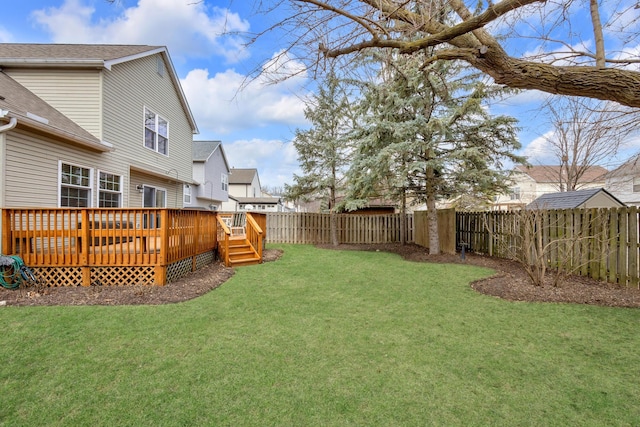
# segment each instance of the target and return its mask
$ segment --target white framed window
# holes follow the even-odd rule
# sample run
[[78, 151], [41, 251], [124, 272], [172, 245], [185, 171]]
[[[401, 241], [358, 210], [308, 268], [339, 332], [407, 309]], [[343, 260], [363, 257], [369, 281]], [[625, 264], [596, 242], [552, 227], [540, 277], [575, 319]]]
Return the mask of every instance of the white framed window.
[[116, 208], [121, 207], [122, 195], [122, 176], [109, 173], [103, 171], [99, 171], [98, 176], [98, 207], [105, 208]]
[[512, 187], [510, 193], [510, 200], [520, 200], [521, 196], [520, 189], [520, 187]]
[[158, 188], [144, 185], [143, 190], [143, 207], [154, 208], [165, 208], [166, 206], [167, 193], [166, 189]]
[[145, 107], [144, 112], [144, 129], [145, 133], [144, 138], [144, 143], [145, 147], [164, 155], [168, 155], [169, 129], [168, 121], [149, 109]]
[[221, 176], [222, 190], [224, 191], [228, 191], [228, 174], [224, 173], [222, 173]]
[[191, 187], [189, 184], [185, 184], [183, 188], [183, 200], [185, 204], [191, 204], [191, 195], [192, 197], [191, 191]]
[[59, 203], [60, 207], [91, 207], [91, 193], [93, 174], [93, 169], [67, 163], [59, 162]]

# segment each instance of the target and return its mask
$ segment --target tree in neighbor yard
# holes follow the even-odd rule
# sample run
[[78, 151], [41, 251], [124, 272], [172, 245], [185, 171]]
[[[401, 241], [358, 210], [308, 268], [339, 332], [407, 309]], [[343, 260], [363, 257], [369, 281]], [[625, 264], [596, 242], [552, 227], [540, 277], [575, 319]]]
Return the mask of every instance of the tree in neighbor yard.
[[403, 200], [408, 197], [416, 204], [426, 203], [429, 233], [429, 250], [433, 255], [440, 252], [436, 206], [436, 200], [463, 194], [483, 194], [487, 197], [504, 190], [507, 184], [507, 174], [500, 171], [501, 161], [507, 159], [518, 162], [524, 159], [512, 154], [519, 146], [516, 136], [515, 118], [503, 116], [490, 116], [482, 102], [495, 93], [475, 75], [469, 73], [468, 67], [456, 62], [434, 63], [424, 67], [424, 54], [418, 53], [412, 55], [389, 55], [384, 58], [379, 79], [365, 85], [358, 111], [358, 126], [354, 135], [359, 145], [349, 173], [349, 188], [347, 209], [359, 206], [370, 196], [381, 192], [386, 196]]
[[349, 96], [344, 86], [335, 74], [329, 73], [305, 110], [305, 116], [313, 126], [307, 130], [296, 130], [293, 143], [298, 153], [298, 158], [303, 175], [294, 174], [294, 185], [285, 184], [285, 198], [291, 200], [319, 198], [327, 202], [330, 215], [331, 240], [333, 245], [338, 245], [336, 203], [337, 194], [344, 188], [345, 173], [349, 163], [352, 150], [349, 134], [353, 126]]
[[608, 101], [603, 101], [574, 97], [560, 97], [554, 96], [547, 99], [546, 114], [548, 119], [553, 128], [553, 133], [544, 137], [554, 156], [561, 166], [558, 178], [559, 191], [571, 191], [578, 190], [582, 179], [592, 166], [600, 165], [615, 156], [631, 134], [638, 133], [638, 123], [640, 119], [640, 110], [623, 107]]
[[442, 60], [461, 60], [490, 76], [498, 84], [517, 89], [536, 89], [548, 93], [610, 100], [627, 106], [640, 107], [640, 74], [637, 70], [640, 12], [637, 1], [603, 0], [562, 1], [530, 0], [504, 0], [496, 2], [480, 0], [275, 0], [271, 2], [256, 1], [263, 12], [276, 16], [281, 9], [287, 17], [272, 25], [270, 29], [291, 34], [289, 49], [308, 53], [309, 63], [321, 64], [323, 58], [334, 58], [372, 49], [391, 49], [401, 53], [430, 52], [423, 65]]

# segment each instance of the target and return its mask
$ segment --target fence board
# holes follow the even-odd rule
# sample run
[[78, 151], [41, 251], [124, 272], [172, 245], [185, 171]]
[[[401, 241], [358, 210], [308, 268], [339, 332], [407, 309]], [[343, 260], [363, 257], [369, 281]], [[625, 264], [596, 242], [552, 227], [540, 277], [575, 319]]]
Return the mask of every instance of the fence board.
[[[623, 285], [638, 288], [640, 280], [640, 253], [638, 207], [633, 207], [604, 209], [584, 209], [541, 211], [541, 229], [536, 231], [542, 239], [542, 244], [548, 247], [547, 253], [549, 266], [553, 268], [565, 266], [582, 275]], [[522, 228], [518, 222], [520, 218], [518, 212], [489, 211], [485, 212], [457, 212], [455, 221], [457, 246], [465, 242], [471, 251], [506, 258], [515, 258], [515, 249], [521, 237]]]

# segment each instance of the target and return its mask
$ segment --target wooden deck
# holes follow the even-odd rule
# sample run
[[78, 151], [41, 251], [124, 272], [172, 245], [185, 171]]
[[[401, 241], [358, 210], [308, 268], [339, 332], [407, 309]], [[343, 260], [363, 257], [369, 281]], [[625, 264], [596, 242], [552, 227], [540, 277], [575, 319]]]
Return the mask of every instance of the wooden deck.
[[[230, 230], [222, 228], [219, 213], [208, 211], [173, 209], [96, 209], [38, 208], [19, 209], [10, 208], [2, 210], [2, 253], [6, 255], [18, 255], [47, 286], [68, 286], [102, 284], [121, 285], [131, 283], [141, 283], [163, 285], [215, 260], [216, 252], [228, 252]], [[253, 217], [247, 229], [246, 240], [253, 242], [252, 247], [262, 258], [262, 239], [255, 239], [257, 222]], [[226, 247], [219, 247], [218, 236]], [[266, 218], [257, 217], [266, 224]]]

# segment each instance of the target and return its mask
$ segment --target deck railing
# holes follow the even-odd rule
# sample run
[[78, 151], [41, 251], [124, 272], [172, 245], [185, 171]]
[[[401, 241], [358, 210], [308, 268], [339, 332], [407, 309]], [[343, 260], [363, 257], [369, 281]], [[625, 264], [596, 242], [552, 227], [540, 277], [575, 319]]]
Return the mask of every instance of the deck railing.
[[82, 285], [92, 284], [89, 269], [99, 267], [113, 267], [142, 266], [153, 267], [156, 284], [166, 284], [166, 267], [190, 258], [195, 269], [197, 255], [215, 250], [217, 241], [217, 229], [216, 213], [207, 211], [167, 209], [38, 208], [19, 209], [9, 208], [2, 210], [2, 253], [19, 255], [29, 267], [84, 267]]

